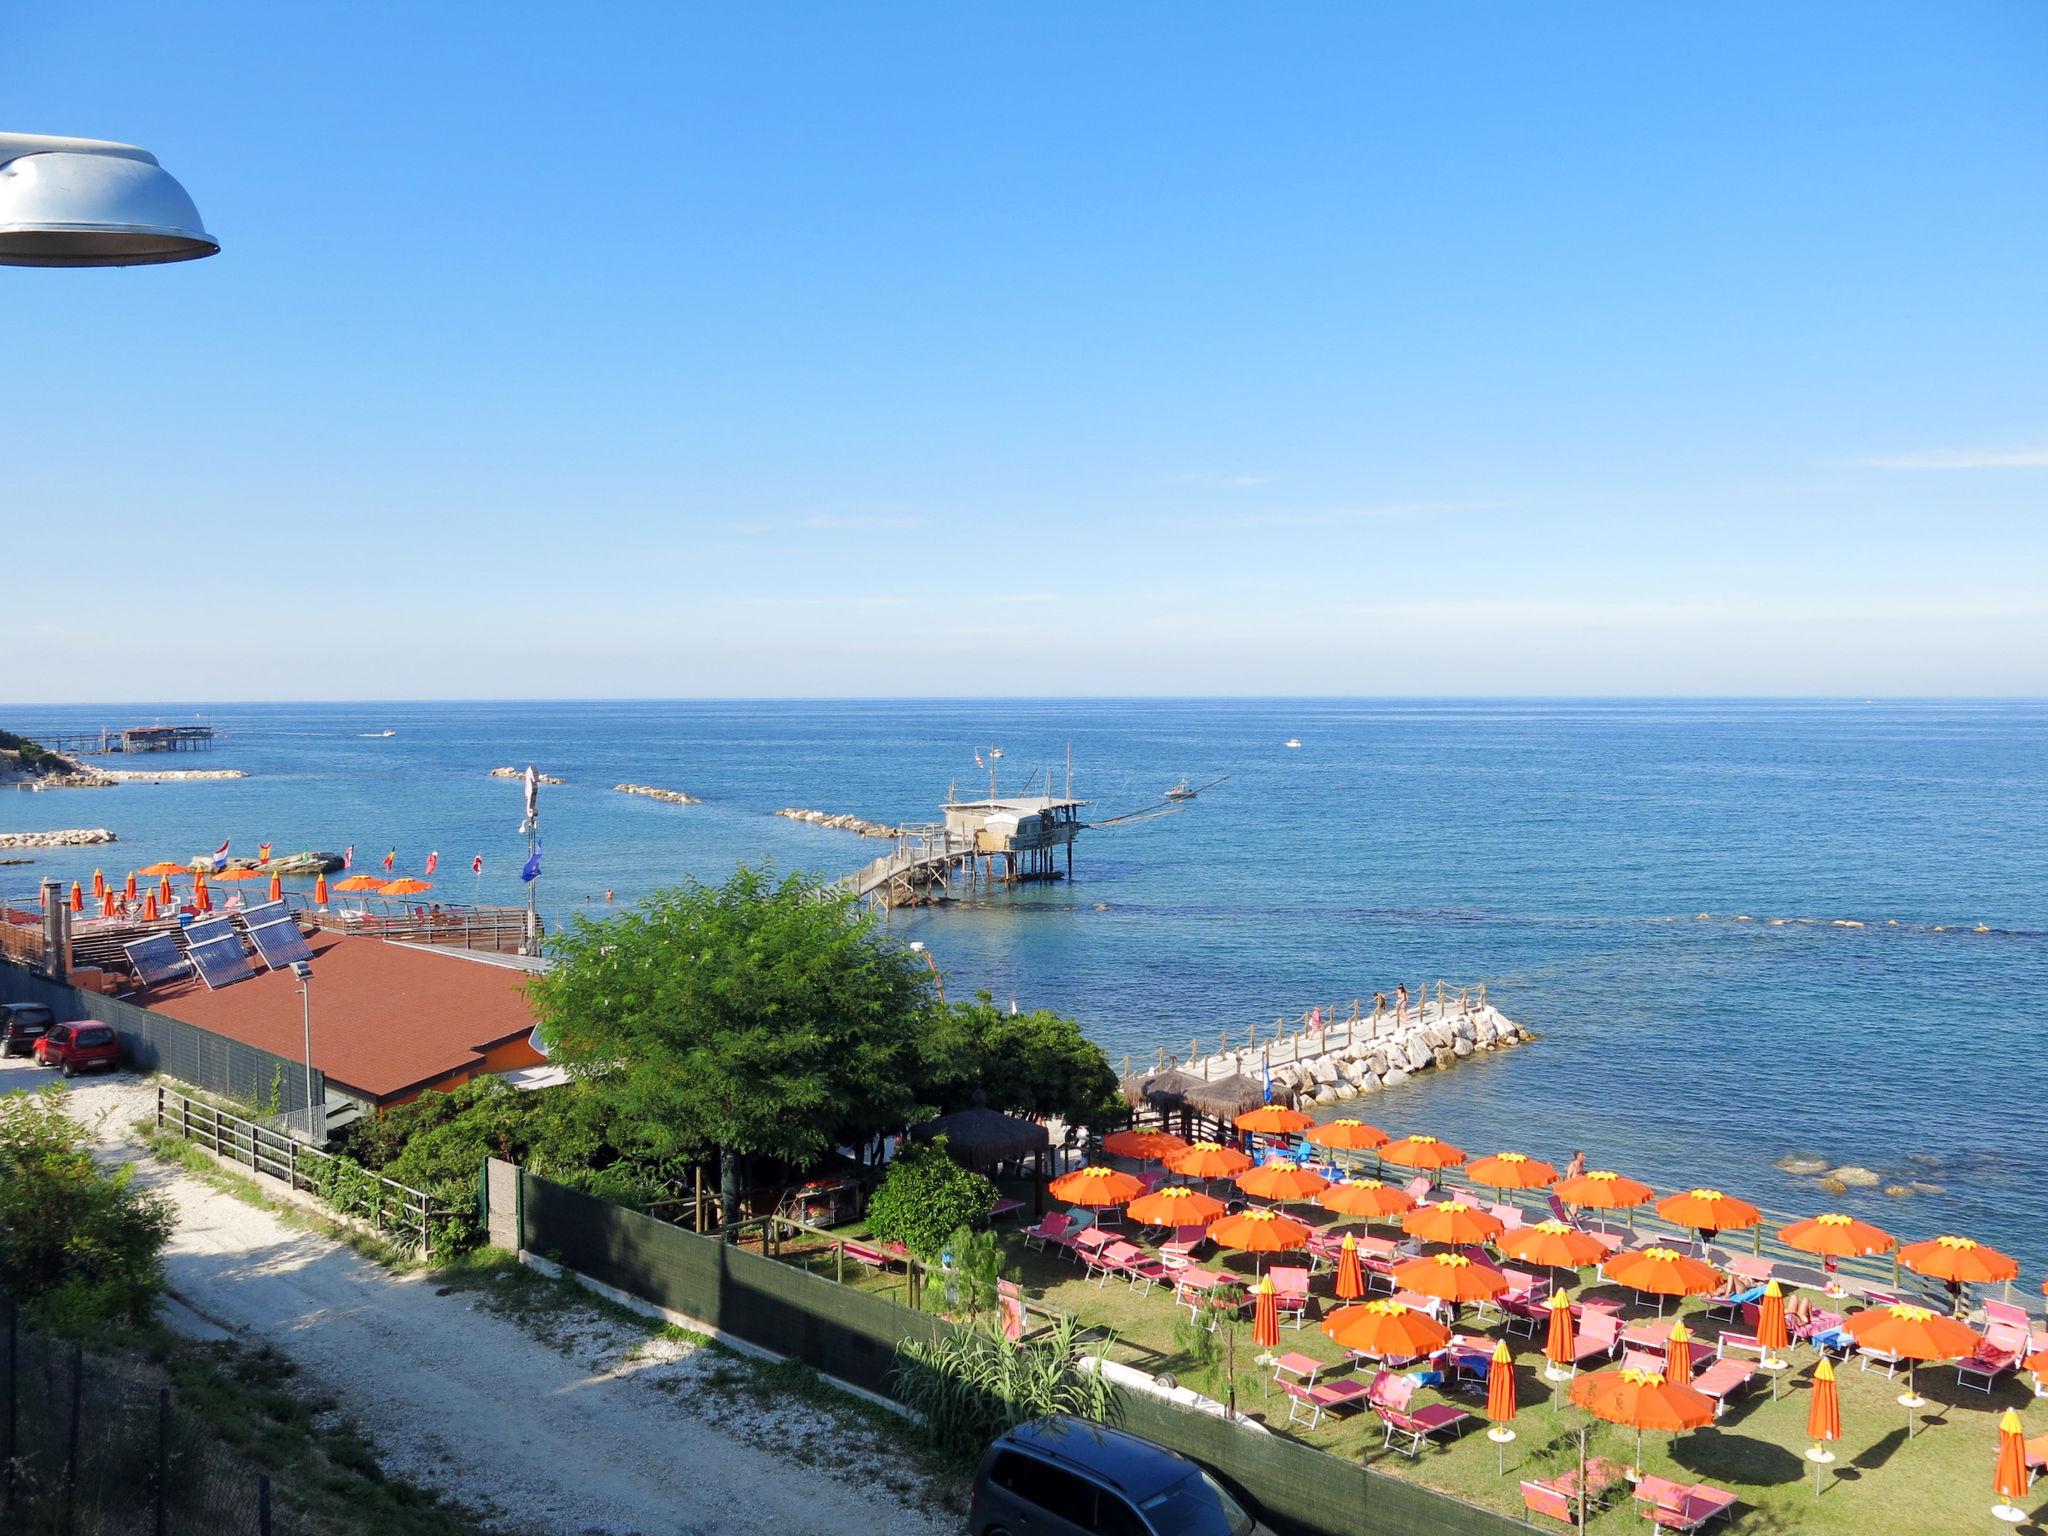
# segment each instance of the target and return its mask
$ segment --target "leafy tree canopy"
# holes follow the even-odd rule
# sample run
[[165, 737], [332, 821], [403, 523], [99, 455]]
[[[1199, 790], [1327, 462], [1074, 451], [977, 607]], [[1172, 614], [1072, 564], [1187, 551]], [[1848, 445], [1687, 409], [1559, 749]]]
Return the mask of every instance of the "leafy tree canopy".
[[909, 1145], [900, 1149], [870, 1201], [867, 1216], [868, 1230], [880, 1239], [900, 1241], [919, 1257], [934, 1261], [957, 1230], [985, 1227], [999, 1194], [991, 1180], [954, 1162], [945, 1150], [945, 1137], [939, 1136], [930, 1143]]
[[937, 1011], [920, 1038], [921, 1093], [941, 1113], [968, 1107], [980, 1090], [991, 1108], [1028, 1116], [1056, 1115], [1068, 1121], [1094, 1126], [1121, 1122], [1128, 1113], [1106, 1054], [1082, 1033], [1076, 1022], [1047, 1009], [1011, 1014], [999, 1009], [986, 991], [971, 1001]]

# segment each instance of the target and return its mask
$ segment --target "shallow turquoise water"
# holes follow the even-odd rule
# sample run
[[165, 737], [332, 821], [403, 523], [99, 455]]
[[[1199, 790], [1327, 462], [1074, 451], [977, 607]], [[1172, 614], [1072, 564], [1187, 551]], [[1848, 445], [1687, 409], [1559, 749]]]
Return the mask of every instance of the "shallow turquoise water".
[[[1485, 981], [1500, 1006], [1544, 1033], [1540, 1043], [1375, 1097], [1368, 1114], [1393, 1129], [1425, 1129], [1472, 1146], [1588, 1156], [1662, 1184], [1717, 1183], [1778, 1209], [1817, 1209], [1821, 1196], [1769, 1166], [1793, 1148], [1944, 1186], [1940, 1195], [1835, 1199], [1912, 1236], [1959, 1229], [2020, 1251], [2037, 1282], [2048, 1242], [2032, 1212], [2047, 1167], [2041, 1064], [2048, 994], [2048, 705], [2003, 703], [974, 702], [273, 705], [205, 708], [226, 736], [216, 751], [111, 764], [248, 768], [247, 781], [0, 796], [0, 831], [107, 824], [120, 848], [52, 852], [30, 869], [0, 870], [0, 890], [211, 849], [356, 845], [359, 867], [397, 845], [403, 871], [441, 851], [440, 895], [471, 898], [470, 855], [486, 855], [485, 899], [519, 900], [518, 786], [484, 771], [531, 760], [570, 782], [545, 792], [545, 909], [555, 921], [689, 874], [716, 879], [740, 858], [840, 874], [885, 845], [773, 818], [777, 806], [801, 805], [889, 820], [931, 819], [948, 786], [985, 793], [971, 750], [1000, 742], [1006, 789], [1074, 752], [1075, 787], [1098, 817], [1151, 804], [1178, 778], [1232, 777], [1180, 816], [1082, 834], [1073, 882], [893, 919], [900, 932], [928, 941], [956, 994], [975, 987], [1072, 1012], [1120, 1059], [1407, 983]], [[193, 718], [195, 706], [0, 709], [9, 729], [78, 729]], [[678, 808], [611, 792], [624, 780], [687, 789], [706, 803]]]

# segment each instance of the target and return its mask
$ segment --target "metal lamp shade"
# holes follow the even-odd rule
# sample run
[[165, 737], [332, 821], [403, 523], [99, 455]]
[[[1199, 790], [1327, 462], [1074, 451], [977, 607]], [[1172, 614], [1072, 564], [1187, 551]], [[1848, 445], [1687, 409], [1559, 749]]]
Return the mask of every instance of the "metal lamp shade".
[[220, 244], [204, 231], [198, 210], [182, 186], [147, 151], [124, 145], [0, 133], [0, 265], [47, 267], [91, 267], [157, 264], [194, 259], [217, 254]]

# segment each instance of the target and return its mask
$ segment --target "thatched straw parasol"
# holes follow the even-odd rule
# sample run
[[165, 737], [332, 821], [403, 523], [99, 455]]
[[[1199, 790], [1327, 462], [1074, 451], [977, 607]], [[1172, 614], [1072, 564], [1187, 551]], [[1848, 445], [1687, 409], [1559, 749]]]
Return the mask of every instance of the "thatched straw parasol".
[[1206, 1086], [1203, 1079], [1178, 1068], [1170, 1068], [1165, 1071], [1133, 1074], [1120, 1082], [1120, 1089], [1126, 1101], [1134, 1107], [1149, 1105], [1157, 1109], [1180, 1108], [1190, 1102], [1189, 1093]]
[[1263, 1085], [1241, 1074], [1233, 1074], [1217, 1080], [1197, 1083], [1184, 1094], [1185, 1102], [1195, 1110], [1218, 1119], [1228, 1121], [1265, 1103], [1266, 1093]]
[[910, 1128], [912, 1137], [923, 1142], [942, 1135], [947, 1139], [947, 1149], [955, 1160], [970, 1168], [983, 1168], [1004, 1162], [1031, 1159], [1047, 1150], [1050, 1136], [1043, 1126], [979, 1105], [928, 1120]]

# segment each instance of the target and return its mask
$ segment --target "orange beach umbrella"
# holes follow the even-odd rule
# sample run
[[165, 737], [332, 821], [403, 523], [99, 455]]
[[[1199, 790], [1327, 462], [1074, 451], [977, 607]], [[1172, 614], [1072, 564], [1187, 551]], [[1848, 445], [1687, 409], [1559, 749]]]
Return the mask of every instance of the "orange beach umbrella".
[[1692, 1338], [1689, 1328], [1681, 1321], [1674, 1323], [1667, 1342], [1666, 1373], [1668, 1379], [1681, 1383], [1690, 1383], [1692, 1379]]
[[143, 921], [152, 922], [158, 920], [159, 912], [156, 894], [151, 892], [144, 898], [143, 913]]
[[1626, 1368], [1605, 1371], [1577, 1380], [1570, 1391], [1573, 1401], [1602, 1419], [1636, 1431], [1636, 1465], [1641, 1466], [1641, 1434], [1646, 1430], [1679, 1431], [1701, 1427], [1713, 1421], [1714, 1403], [1692, 1386], [1669, 1380], [1660, 1373]]
[[263, 878], [263, 872], [255, 867], [246, 865], [227, 868], [211, 878], [220, 883], [234, 883]]
[[1655, 1203], [1657, 1213], [1672, 1224], [1701, 1231], [1715, 1232], [1745, 1229], [1759, 1224], [1762, 1215], [1757, 1207], [1715, 1189], [1698, 1188], [1669, 1196]]
[[1981, 1342], [1980, 1336], [1963, 1323], [1922, 1306], [1901, 1303], [1868, 1309], [1848, 1315], [1841, 1327], [1857, 1344], [1881, 1353], [1896, 1355], [1907, 1362], [1908, 1378], [1906, 1398], [1918, 1399], [1912, 1385], [1915, 1362], [1964, 1358], [1972, 1353]]
[[1714, 1269], [1703, 1262], [1666, 1247], [1653, 1247], [1649, 1249], [1620, 1251], [1606, 1260], [1602, 1267], [1608, 1277], [1635, 1290], [1662, 1296], [1711, 1293], [1719, 1286], [1720, 1277]]
[[165, 860], [156, 862], [141, 868], [139, 873], [146, 877], [170, 877], [190, 874], [191, 870], [187, 865]]
[[1841, 1427], [1839, 1389], [1831, 1361], [1824, 1355], [1815, 1366], [1807, 1426], [1807, 1433], [1814, 1443], [1807, 1456], [1816, 1465], [1816, 1498], [1820, 1496], [1820, 1482], [1823, 1457], [1833, 1458], [1824, 1446], [1841, 1438]]
[[1142, 1161], [1158, 1161], [1187, 1148], [1189, 1144], [1185, 1139], [1162, 1131], [1143, 1129], [1129, 1129], [1112, 1133], [1103, 1139], [1102, 1148], [1109, 1155], [1127, 1157]]
[[1758, 1342], [1767, 1355], [1790, 1346], [1783, 1293], [1775, 1278], [1766, 1281], [1759, 1309]]
[[1316, 1203], [1335, 1214], [1374, 1220], [1398, 1215], [1411, 1209], [1415, 1202], [1406, 1192], [1374, 1179], [1346, 1179], [1333, 1184], [1316, 1195]]
[[385, 882], [377, 877], [364, 874], [352, 876], [338, 883], [333, 889], [342, 892], [365, 892], [382, 890]]
[[1402, 1166], [1431, 1171], [1461, 1164], [1466, 1160], [1465, 1151], [1429, 1135], [1411, 1135], [1380, 1148], [1382, 1160]]
[[127, 876], [124, 884], [123, 893], [126, 900], [132, 902], [138, 898], [138, 884], [136, 872], [130, 871]]
[[1171, 1227], [1205, 1225], [1224, 1213], [1225, 1207], [1222, 1202], [1189, 1186], [1171, 1185], [1132, 1200], [1126, 1208], [1129, 1218], [1147, 1226]]
[[1411, 1211], [1401, 1221], [1402, 1229], [1412, 1236], [1439, 1243], [1465, 1245], [1483, 1243], [1502, 1232], [1503, 1224], [1499, 1219], [1460, 1201], [1446, 1200]]
[[209, 887], [203, 878], [196, 881], [193, 900], [196, 910], [202, 913], [210, 912], [212, 908], [212, 901]]
[[1270, 1276], [1261, 1276], [1255, 1291], [1253, 1322], [1253, 1340], [1256, 1346], [1269, 1349], [1277, 1347], [1279, 1340], [1277, 1294]]
[[1283, 1105], [1270, 1103], [1236, 1117], [1233, 1123], [1238, 1130], [1258, 1134], [1285, 1134], [1306, 1130], [1315, 1123], [1311, 1116]]
[[1450, 1330], [1426, 1314], [1387, 1297], [1367, 1303], [1339, 1308], [1323, 1320], [1322, 1331], [1340, 1347], [1379, 1358], [1410, 1359], [1442, 1348], [1449, 1341]]
[[1560, 1379], [1575, 1368], [1575, 1328], [1569, 1301], [1562, 1289], [1552, 1292], [1546, 1303], [1549, 1313], [1544, 1354], [1550, 1363], [1553, 1379]]
[[411, 877], [401, 877], [383, 885], [379, 894], [392, 897], [420, 894], [433, 889], [433, 883]]
[[1944, 1235], [1935, 1238], [1906, 1245], [1899, 1250], [1899, 1263], [1921, 1274], [1956, 1285], [1964, 1283], [1990, 1283], [2015, 1278], [2020, 1270], [2017, 1259], [1966, 1237]]
[[1508, 1190], [1540, 1188], [1554, 1183], [1558, 1173], [1553, 1165], [1515, 1151], [1504, 1151], [1474, 1160], [1466, 1169], [1466, 1175], [1472, 1182], [1494, 1188]]
[[173, 903], [174, 894], [170, 876], [164, 875], [159, 878], [158, 895], [160, 900], [166, 907]]
[[1648, 1186], [1609, 1170], [1598, 1170], [1561, 1181], [1555, 1187], [1556, 1196], [1566, 1205], [1602, 1209], [1625, 1209], [1641, 1205], [1653, 1198], [1653, 1192]]
[[1334, 1150], [1369, 1150], [1387, 1144], [1389, 1137], [1383, 1130], [1355, 1118], [1341, 1118], [1315, 1126], [1307, 1132], [1306, 1139], [1311, 1145]]
[[1516, 1381], [1511, 1354], [1505, 1340], [1495, 1344], [1488, 1370], [1486, 1416], [1496, 1427], [1488, 1432], [1497, 1444], [1497, 1474], [1504, 1474], [1505, 1445], [1513, 1433], [1502, 1428], [1514, 1419], [1517, 1413]]
[[1198, 1141], [1182, 1152], [1169, 1155], [1165, 1161], [1168, 1170], [1186, 1177], [1209, 1179], [1230, 1177], [1250, 1167], [1252, 1160], [1247, 1154], [1214, 1142]]
[[1270, 1210], [1252, 1209], [1223, 1217], [1210, 1225], [1209, 1236], [1218, 1246], [1245, 1252], [1261, 1253], [1299, 1250], [1306, 1244], [1311, 1230], [1303, 1223]]
[[2002, 1502], [1993, 1512], [2001, 1518], [2024, 1517], [2017, 1507], [2017, 1501], [2028, 1492], [2031, 1478], [2026, 1462], [2023, 1424], [2018, 1412], [2008, 1407], [2001, 1419], [1998, 1432], [1998, 1451], [1994, 1476], [1994, 1491]]
[[73, 912], [82, 912], [84, 905], [82, 888], [79, 881], [73, 880], [69, 896], [69, 904]]
[[1867, 1256], [1889, 1250], [1897, 1242], [1891, 1233], [1841, 1213], [1826, 1213], [1794, 1222], [1780, 1229], [1779, 1238], [1790, 1246], [1828, 1258]]
[[317, 906], [325, 907], [329, 901], [329, 890], [327, 878], [324, 872], [317, 875], [314, 891], [314, 901]]
[[1335, 1279], [1335, 1293], [1338, 1299], [1345, 1302], [1363, 1297], [1366, 1289], [1355, 1237], [1347, 1230], [1341, 1243]]
[[1419, 1294], [1457, 1303], [1491, 1300], [1504, 1292], [1510, 1284], [1499, 1271], [1474, 1262], [1464, 1254], [1438, 1254], [1396, 1265], [1392, 1277], [1396, 1285]]
[[100, 896], [100, 917], [105, 918], [112, 918], [116, 911], [116, 899], [112, 890], [108, 889]]
[[1245, 1171], [1236, 1176], [1235, 1182], [1245, 1193], [1260, 1198], [1282, 1201], [1306, 1200], [1330, 1187], [1330, 1181], [1319, 1174], [1283, 1160], [1276, 1160]]
[[1496, 1242], [1501, 1254], [1518, 1261], [1551, 1267], [1576, 1269], [1599, 1262], [1607, 1252], [1606, 1247], [1589, 1233], [1553, 1219], [1505, 1231]]
[[1114, 1207], [1131, 1200], [1144, 1192], [1144, 1185], [1132, 1175], [1105, 1166], [1091, 1165], [1069, 1173], [1051, 1182], [1048, 1187], [1050, 1195], [1063, 1202], [1094, 1208]]
[[92, 887], [93, 895], [96, 900], [104, 899], [107, 891], [107, 881], [102, 869], [97, 868], [93, 871], [92, 880]]
[[267, 890], [268, 898], [272, 901], [281, 900], [283, 895], [281, 877], [278, 873], [272, 872], [269, 879]]

